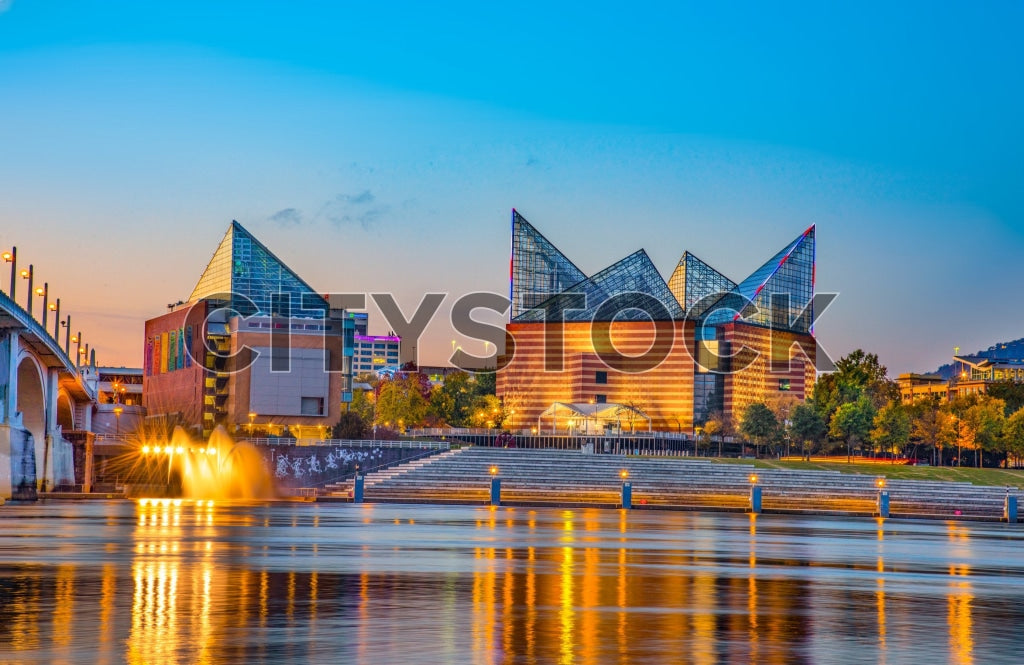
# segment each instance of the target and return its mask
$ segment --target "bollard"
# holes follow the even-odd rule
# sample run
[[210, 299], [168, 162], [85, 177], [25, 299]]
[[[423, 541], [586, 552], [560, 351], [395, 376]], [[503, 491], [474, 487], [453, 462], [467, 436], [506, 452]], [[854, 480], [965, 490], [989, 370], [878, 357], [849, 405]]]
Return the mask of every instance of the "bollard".
[[1004, 511], [1004, 518], [1008, 523], [1013, 524], [1018, 522], [1018, 505], [1017, 497], [1007, 494], [1005, 498]]
[[890, 499], [888, 490], [879, 490], [877, 500], [877, 508], [879, 517], [884, 518], [889, 518], [890, 509], [889, 511]]
[[631, 509], [632, 505], [632, 490], [630, 481], [625, 481], [622, 483], [621, 494], [622, 509]]
[[762, 498], [762, 492], [761, 487], [757, 485], [752, 485], [750, 492], [750, 509], [753, 514], [761, 514]]
[[493, 476], [491, 480], [490, 499], [491, 506], [500, 506], [501, 502], [500, 498], [501, 494], [501, 479]]
[[357, 474], [354, 479], [353, 498], [353, 503], [363, 503], [364, 497], [364, 476]]

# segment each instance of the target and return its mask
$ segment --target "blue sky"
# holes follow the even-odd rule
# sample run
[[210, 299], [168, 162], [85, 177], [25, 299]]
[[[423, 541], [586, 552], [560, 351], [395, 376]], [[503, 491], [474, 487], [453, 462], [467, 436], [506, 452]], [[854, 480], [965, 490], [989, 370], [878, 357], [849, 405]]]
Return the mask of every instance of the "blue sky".
[[[232, 3], [46, 2], [0, 1], [0, 245], [18, 244], [21, 261], [32, 261], [106, 363], [139, 365], [143, 320], [188, 294], [231, 220], [238, 219], [321, 290], [392, 291], [411, 309], [424, 289], [460, 294], [478, 288], [506, 293], [509, 210], [516, 207], [589, 273], [643, 246], [666, 276], [686, 248], [738, 281], [811, 223], [818, 223], [818, 288], [841, 294], [817, 326], [820, 341], [835, 356], [859, 347], [878, 352], [892, 372], [930, 369], [946, 361], [955, 345], [969, 351], [1024, 336], [1024, 320], [1015, 304], [1024, 276], [1024, 129], [1024, 55], [1016, 42], [1024, 5], [1009, 1], [970, 7], [944, 3], [871, 3], [839, 8], [822, 4], [704, 3], [631, 6], [591, 3], [561, 10], [549, 3], [463, 4]], [[425, 362], [442, 362], [451, 334], [439, 321], [418, 346]]]

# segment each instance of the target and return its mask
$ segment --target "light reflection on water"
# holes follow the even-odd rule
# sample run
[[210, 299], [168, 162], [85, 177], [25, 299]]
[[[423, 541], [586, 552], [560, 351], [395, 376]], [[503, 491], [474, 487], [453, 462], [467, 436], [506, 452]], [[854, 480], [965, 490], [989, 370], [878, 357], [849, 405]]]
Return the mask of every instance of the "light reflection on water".
[[112, 502], [4, 506], [0, 514], [0, 663], [129, 663], [138, 664], [327, 662], [364, 663], [825, 663], [1020, 663], [1024, 652], [1013, 634], [1024, 621], [1024, 533], [1008, 525], [662, 512], [409, 506], [288, 504], [146, 505]]

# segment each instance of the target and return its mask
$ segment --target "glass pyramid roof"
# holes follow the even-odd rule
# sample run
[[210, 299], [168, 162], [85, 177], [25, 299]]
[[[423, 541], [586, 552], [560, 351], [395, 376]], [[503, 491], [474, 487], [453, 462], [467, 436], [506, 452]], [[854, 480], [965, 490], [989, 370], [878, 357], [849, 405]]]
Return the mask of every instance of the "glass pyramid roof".
[[515, 319], [525, 312], [553, 296], [586, 279], [586, 275], [580, 270], [519, 213], [513, 209], [512, 222], [512, 249], [510, 275], [511, 318]]
[[[631, 321], [651, 319], [666, 320], [665, 312], [651, 312], [652, 317], [638, 309], [654, 297], [667, 311], [667, 319], [681, 319], [684, 315], [683, 310], [644, 250], [639, 250], [594, 275], [564, 290], [563, 294], [556, 295], [538, 306], [525, 312], [514, 320], [520, 322], [545, 320], [545, 307], [551, 307], [550, 319], [557, 320], [560, 315], [564, 321], [621, 320]], [[571, 294], [586, 294], [586, 309], [570, 309], [574, 304]], [[601, 311], [603, 303], [616, 296], [624, 296], [623, 301], [616, 301], [616, 312]], [[632, 301], [636, 308], [629, 307]]]
[[[815, 274], [815, 226], [811, 227], [794, 240], [738, 285], [732, 293], [741, 296], [743, 303], [749, 302], [738, 314], [722, 310], [715, 311], [706, 319], [709, 324], [723, 323], [742, 318], [745, 322], [772, 327], [775, 329], [806, 333], [810, 331], [813, 315], [809, 308], [813, 299]], [[787, 294], [789, 298], [788, 307], [772, 311], [772, 294]], [[806, 307], [810, 315], [799, 318]]]
[[272, 295], [290, 293], [292, 313], [297, 313], [303, 305], [303, 296], [307, 307], [327, 309], [327, 303], [319, 294], [236, 221], [233, 221], [189, 298], [189, 302], [213, 295], [230, 293], [233, 308], [244, 316], [258, 313], [267, 314], [272, 312]]
[[677, 300], [689, 317], [695, 319], [700, 317], [708, 307], [716, 301], [712, 296], [720, 296], [737, 288], [735, 283], [689, 252], [684, 252], [668, 282], [668, 286]]

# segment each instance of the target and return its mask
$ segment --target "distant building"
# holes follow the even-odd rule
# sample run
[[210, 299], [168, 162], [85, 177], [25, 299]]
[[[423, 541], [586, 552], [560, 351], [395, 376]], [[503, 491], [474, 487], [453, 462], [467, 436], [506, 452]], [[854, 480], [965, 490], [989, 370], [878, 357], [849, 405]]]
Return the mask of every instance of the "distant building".
[[331, 309], [326, 300], [237, 222], [232, 223], [186, 304], [171, 306], [171, 312], [146, 321], [143, 401], [149, 417], [172, 417], [208, 435], [218, 424], [237, 431], [311, 436], [338, 422], [342, 403], [351, 400], [351, 388], [354, 321], [341, 310]]
[[353, 371], [355, 375], [383, 370], [389, 370], [394, 371], [400, 369], [400, 347], [401, 339], [396, 336], [377, 336], [357, 333], [354, 337]]
[[497, 375], [497, 393], [514, 413], [512, 428], [533, 428], [553, 404], [617, 404], [627, 407], [615, 428], [637, 427], [632, 412], [645, 413], [644, 428], [690, 433], [716, 412], [736, 423], [748, 405], [785, 395], [804, 400], [814, 384], [816, 346], [812, 331], [815, 264], [815, 227], [810, 227], [738, 284], [686, 251], [666, 282], [643, 249], [588, 277], [516, 211], [512, 212], [511, 319], [505, 328], [514, 341], [514, 354], [501, 359], [504, 365]]
[[902, 401], [909, 404], [936, 395], [940, 401], [947, 401], [955, 397], [973, 394], [985, 394], [993, 383], [1006, 382], [1024, 382], [1024, 359], [1004, 358], [996, 359], [979, 356], [957, 355], [953, 357], [955, 371], [951, 379], [947, 380], [938, 374], [902, 374], [897, 379]]
[[142, 424], [145, 414], [143, 403], [143, 368], [107, 367], [98, 367], [98, 397], [92, 422], [94, 432], [100, 434], [125, 434], [133, 432]]

